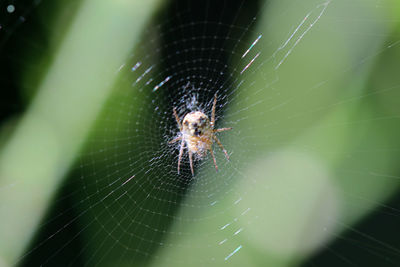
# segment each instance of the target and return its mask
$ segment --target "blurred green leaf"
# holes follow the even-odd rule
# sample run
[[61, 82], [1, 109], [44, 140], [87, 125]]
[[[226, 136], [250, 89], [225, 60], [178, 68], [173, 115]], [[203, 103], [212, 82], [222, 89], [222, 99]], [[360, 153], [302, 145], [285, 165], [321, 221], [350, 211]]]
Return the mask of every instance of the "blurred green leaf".
[[64, 176], [71, 166], [88, 132], [109, 94], [116, 77], [116, 73], [142, 32], [143, 26], [158, 5], [158, 1], [131, 1], [125, 0], [109, 1], [87, 0], [82, 2], [71, 24], [54, 56], [54, 60], [43, 78], [34, 100], [19, 122], [17, 127], [2, 151], [0, 157], [0, 188], [8, 188], [0, 193], [0, 216], [2, 220], [0, 230], [0, 257], [4, 263], [12, 264], [16, 261], [29, 241]]

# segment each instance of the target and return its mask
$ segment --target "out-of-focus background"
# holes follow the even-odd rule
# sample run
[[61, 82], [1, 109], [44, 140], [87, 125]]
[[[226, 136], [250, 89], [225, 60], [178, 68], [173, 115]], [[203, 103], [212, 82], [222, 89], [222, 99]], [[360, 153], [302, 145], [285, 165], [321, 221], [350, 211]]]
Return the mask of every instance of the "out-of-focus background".
[[[400, 266], [400, 199], [399, 195], [400, 165], [400, 3], [396, 0], [276, 0], [263, 1], [115, 0], [3, 0], [0, 4], [0, 219], [0, 266], [216, 266]], [[179, 175], [177, 169], [180, 142], [170, 145], [171, 140], [180, 135], [172, 110], [176, 109], [181, 120], [188, 112], [200, 110], [209, 115], [216, 95], [216, 128], [229, 127], [234, 129], [216, 134], [231, 158], [227, 161], [218, 144], [214, 144], [214, 151], [219, 169], [216, 173], [211, 156], [195, 159], [195, 176], [190, 171], [187, 150], [184, 151]]]

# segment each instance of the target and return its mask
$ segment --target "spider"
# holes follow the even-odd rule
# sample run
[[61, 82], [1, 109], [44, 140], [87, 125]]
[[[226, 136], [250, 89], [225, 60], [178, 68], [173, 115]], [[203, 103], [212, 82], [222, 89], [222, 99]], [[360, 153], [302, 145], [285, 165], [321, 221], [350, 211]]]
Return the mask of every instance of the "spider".
[[229, 159], [228, 154], [219, 140], [216, 136], [215, 133], [231, 130], [233, 128], [226, 128], [214, 129], [215, 123], [215, 113], [217, 98], [215, 94], [214, 98], [211, 116], [211, 122], [207, 115], [200, 111], [194, 111], [189, 113], [184, 116], [182, 124], [175, 108], [173, 108], [173, 112], [180, 131], [180, 135], [169, 142], [171, 144], [181, 140], [178, 162], [178, 175], [180, 172], [180, 165], [185, 145], [187, 146], [189, 157], [191, 173], [194, 177], [193, 162], [193, 153], [197, 154], [202, 159], [207, 153], [209, 151], [213, 159], [216, 171], [218, 171], [218, 166], [217, 166], [212, 147], [214, 141], [217, 143], [224, 153], [228, 161]]

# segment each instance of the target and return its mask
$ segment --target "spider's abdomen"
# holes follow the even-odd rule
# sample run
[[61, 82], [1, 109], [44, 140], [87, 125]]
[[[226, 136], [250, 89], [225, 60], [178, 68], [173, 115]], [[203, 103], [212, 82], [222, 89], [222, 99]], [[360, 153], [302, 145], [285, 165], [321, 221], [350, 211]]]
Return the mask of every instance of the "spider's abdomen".
[[209, 119], [205, 114], [199, 111], [195, 111], [197, 112], [192, 112], [186, 115], [183, 120], [182, 126], [183, 130], [182, 129], [183, 136], [188, 148], [188, 150], [199, 155], [200, 157], [204, 156], [211, 147], [212, 143], [213, 134]]

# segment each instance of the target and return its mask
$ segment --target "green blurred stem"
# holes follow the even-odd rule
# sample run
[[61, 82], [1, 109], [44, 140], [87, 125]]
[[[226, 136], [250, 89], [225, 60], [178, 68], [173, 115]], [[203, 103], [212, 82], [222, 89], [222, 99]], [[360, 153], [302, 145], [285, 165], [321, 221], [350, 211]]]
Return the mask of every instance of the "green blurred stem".
[[57, 188], [73, 162], [92, 124], [106, 99], [117, 76], [116, 73], [136, 41], [145, 22], [149, 17], [159, 1], [133, 1], [123, 0], [111, 1], [85, 0], [81, 5], [48, 72], [44, 78], [36, 97], [27, 111], [21, 119], [15, 131], [4, 148], [0, 155], [0, 263], [11, 265], [16, 262], [32, 237]]

